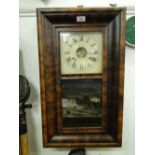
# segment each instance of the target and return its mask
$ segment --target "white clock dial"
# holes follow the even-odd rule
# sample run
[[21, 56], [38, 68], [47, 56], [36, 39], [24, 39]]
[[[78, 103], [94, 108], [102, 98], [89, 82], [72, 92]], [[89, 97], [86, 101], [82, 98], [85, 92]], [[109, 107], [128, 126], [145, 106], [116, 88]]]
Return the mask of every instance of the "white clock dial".
[[61, 45], [60, 49], [61, 55], [61, 70], [62, 74], [76, 74], [95, 73], [100, 73], [102, 69], [102, 36], [100, 32], [89, 32], [81, 33], [83, 32], [69, 33], [64, 33], [66, 32], [62, 33], [60, 37], [61, 41]]

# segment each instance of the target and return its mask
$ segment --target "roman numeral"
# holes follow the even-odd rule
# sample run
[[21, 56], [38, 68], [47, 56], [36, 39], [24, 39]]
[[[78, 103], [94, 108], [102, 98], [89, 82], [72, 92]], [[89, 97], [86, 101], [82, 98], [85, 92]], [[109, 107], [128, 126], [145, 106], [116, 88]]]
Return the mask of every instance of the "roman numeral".
[[66, 41], [66, 43], [69, 47], [73, 47], [71, 46], [73, 45], [69, 44], [69, 41]]
[[76, 68], [74, 67], [76, 67], [76, 63], [77, 59], [73, 58], [72, 57], [73, 61], [72, 67]]
[[76, 66], [76, 62], [73, 62], [72, 67], [75, 68]]
[[90, 60], [94, 62], [96, 62], [97, 59], [94, 57], [89, 57]]
[[67, 51], [63, 53], [66, 55], [71, 54], [69, 53], [71, 52]]
[[80, 65], [80, 70], [83, 70], [83, 65]]
[[93, 43], [92, 45], [91, 43], [91, 47], [95, 46], [96, 44], [97, 43]]
[[91, 54], [98, 54], [98, 51], [96, 50]]
[[69, 57], [65, 60], [69, 63], [71, 62], [71, 57]]
[[73, 40], [75, 44], [77, 41], [74, 37]]
[[80, 36], [80, 41], [83, 41], [83, 35]]

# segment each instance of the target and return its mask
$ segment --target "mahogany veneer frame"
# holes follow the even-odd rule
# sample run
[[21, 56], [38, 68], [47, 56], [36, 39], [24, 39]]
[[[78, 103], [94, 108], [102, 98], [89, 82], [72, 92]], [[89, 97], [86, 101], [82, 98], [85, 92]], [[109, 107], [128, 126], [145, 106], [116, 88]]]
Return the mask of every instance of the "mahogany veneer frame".
[[[40, 70], [41, 99], [42, 113], [42, 121], [43, 143], [44, 147], [98, 147], [117, 146], [121, 146], [122, 142], [122, 133], [123, 111], [124, 78], [125, 45], [125, 30], [126, 8], [54, 8], [45, 8], [43, 9], [37, 9], [38, 35], [39, 52]], [[106, 61], [103, 72], [105, 76], [101, 77], [103, 81], [103, 92], [104, 108], [106, 108], [106, 130], [100, 131], [103, 129], [90, 128], [88, 129], [86, 128], [80, 131], [78, 128], [72, 129], [62, 129], [61, 118], [60, 116], [61, 112], [61, 103], [59, 102], [61, 99], [61, 94], [60, 79], [62, 78], [67, 80], [68, 76], [61, 77], [60, 72], [59, 47], [59, 41], [58, 36], [59, 32], [64, 30], [71, 31], [69, 30], [77, 31], [79, 28], [79, 32], [80, 31], [88, 29], [95, 31], [99, 31], [104, 30], [105, 33], [104, 38], [103, 57]], [[82, 23], [77, 22], [76, 19], [77, 16], [86, 16], [86, 21]], [[83, 78], [87, 78], [92, 77], [97, 78], [101, 75], [77, 75], [76, 77]], [[74, 79], [75, 77], [68, 77]]]

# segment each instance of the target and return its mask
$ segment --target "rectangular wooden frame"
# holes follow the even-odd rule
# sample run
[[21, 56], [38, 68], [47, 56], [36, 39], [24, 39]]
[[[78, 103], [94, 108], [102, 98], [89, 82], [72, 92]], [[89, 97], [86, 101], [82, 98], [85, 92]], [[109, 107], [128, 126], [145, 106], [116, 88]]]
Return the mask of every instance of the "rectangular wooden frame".
[[[105, 131], [106, 126], [106, 122], [102, 120], [102, 127], [94, 128], [75, 128], [77, 129], [69, 128], [63, 128], [62, 125], [62, 112], [61, 93], [61, 86], [60, 81], [64, 79], [75, 79], [80, 78], [78, 79], [97, 78], [101, 78], [102, 80], [103, 85], [102, 90], [103, 88], [102, 93], [105, 95], [102, 95], [102, 104], [103, 110], [102, 112], [103, 118], [107, 119], [106, 118], [106, 95], [105, 96], [106, 92], [107, 74], [107, 71], [106, 73], [107, 67], [107, 50], [106, 43], [108, 38], [107, 37], [107, 31], [105, 27], [101, 28], [102, 27], [90, 27], [92, 26], [87, 24], [87, 27], [89, 28], [79, 27], [75, 27], [75, 26], [68, 29], [68, 24], [67, 27], [63, 25], [61, 29], [60, 27], [62, 26], [56, 26], [54, 28], [54, 32], [56, 32], [56, 44], [55, 42], [56, 47], [58, 47], [56, 51], [55, 52], [57, 62], [58, 62], [56, 66], [56, 78], [58, 82], [56, 86], [57, 90], [60, 90], [60, 93], [58, 93], [57, 100], [57, 111], [58, 117], [57, 121], [58, 131], [59, 134], [64, 134], [86, 133], [87, 130], [87, 133], [104, 133]], [[102, 73], [103, 74], [95, 74], [91, 75], [87, 74], [79, 75], [61, 75], [60, 60], [60, 51], [59, 47], [60, 47], [59, 37], [59, 33], [62, 32], [92, 32], [101, 32], [104, 41], [103, 42], [103, 63], [104, 69]]]
[[[65, 8], [61, 9], [59, 8], [53, 9], [48, 8], [48, 9], [37, 9], [38, 29], [39, 59], [40, 63], [40, 73], [41, 95], [42, 117], [43, 139], [43, 143], [44, 147], [98, 147], [117, 146], [121, 146], [122, 140], [122, 132], [123, 110], [124, 76], [124, 67], [125, 45], [125, 20], [126, 8]], [[60, 99], [61, 101], [60, 76], [60, 63], [58, 57], [58, 43], [55, 39], [58, 35], [56, 31], [62, 29], [60, 30], [69, 29], [66, 31], [75, 30], [78, 26], [80, 31], [85, 29], [86, 25], [88, 30], [88, 25], [92, 29], [103, 29], [103, 26], [106, 30], [106, 38], [104, 43], [106, 48], [103, 57], [106, 61], [106, 68], [104, 71], [104, 75], [107, 75], [105, 79], [103, 76], [103, 81], [105, 86], [103, 92], [107, 95], [103, 95], [104, 102], [107, 112], [107, 130], [102, 132], [102, 130], [95, 129], [91, 129], [86, 132], [85, 133], [86, 129], [80, 131], [79, 129], [68, 129], [62, 130], [61, 117], [60, 118], [61, 110], [61, 106]], [[84, 23], [77, 23], [75, 19], [78, 15], [86, 16], [87, 21]], [[88, 78], [84, 75], [80, 75], [81, 78]], [[63, 76], [64, 79], [69, 77]], [[96, 77], [100, 75], [95, 75]]]

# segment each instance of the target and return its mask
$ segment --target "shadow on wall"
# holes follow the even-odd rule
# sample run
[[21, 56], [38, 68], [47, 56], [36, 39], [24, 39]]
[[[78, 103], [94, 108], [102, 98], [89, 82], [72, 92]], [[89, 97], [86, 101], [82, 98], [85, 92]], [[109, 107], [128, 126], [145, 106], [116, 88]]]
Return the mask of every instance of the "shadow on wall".
[[24, 70], [23, 61], [22, 52], [23, 51], [19, 50], [19, 73], [20, 75], [24, 75]]
[[40, 103], [38, 102], [37, 101], [39, 97], [39, 94], [38, 96], [37, 91], [30, 79], [29, 76], [30, 75], [26, 75], [25, 68], [23, 60], [24, 60], [23, 58], [23, 54], [21, 50], [19, 50], [19, 74], [24, 76], [28, 80], [30, 88], [31, 89], [30, 96], [27, 102], [25, 103], [28, 104], [32, 104], [32, 109], [30, 109], [26, 110], [27, 123], [28, 133], [28, 138], [30, 145], [29, 143], [30, 148], [32, 146], [34, 147], [29, 149], [30, 150], [36, 151], [39, 150], [38, 146], [38, 141], [35, 140], [38, 138], [38, 134], [37, 136], [34, 129], [35, 129], [34, 123], [35, 123], [34, 117], [35, 113], [38, 113], [34, 110], [36, 110], [38, 105], [36, 105]]
[[32, 103], [37, 103], [35, 102], [38, 97], [39, 97], [37, 93], [35, 92], [37, 92], [33, 84], [32, 82], [31, 84], [31, 80], [30, 80], [28, 75], [25, 74], [24, 66], [23, 59], [22, 51], [20, 49], [19, 52], [19, 74], [25, 76], [27, 79], [30, 85], [31, 91], [30, 97], [28, 101], [29, 103], [30, 101], [33, 105], [33, 107], [37, 106]]

